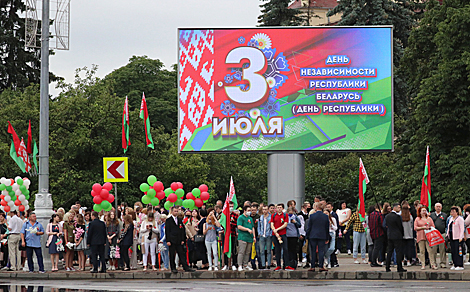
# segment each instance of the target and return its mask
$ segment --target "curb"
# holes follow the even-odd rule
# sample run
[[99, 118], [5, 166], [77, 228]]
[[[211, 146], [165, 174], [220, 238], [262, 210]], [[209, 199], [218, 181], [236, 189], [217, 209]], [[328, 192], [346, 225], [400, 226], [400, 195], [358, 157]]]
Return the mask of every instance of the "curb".
[[125, 280], [130, 279], [160, 279], [164, 280], [175, 279], [185, 279], [222, 280], [233, 279], [260, 280], [298, 279], [301, 280], [438, 280], [461, 281], [470, 281], [470, 273], [456, 272], [432, 272], [428, 271], [398, 272], [359, 271], [353, 272], [336, 271], [322, 272], [294, 271], [281, 271], [277, 272], [269, 271], [245, 271], [241, 272], [235, 271], [217, 271], [213, 272], [203, 271], [197, 271], [192, 273], [184, 272], [179, 272], [175, 274], [168, 272], [140, 272], [113, 272], [93, 274], [89, 273], [70, 273], [60, 272], [40, 274], [38, 273], [0, 273], [0, 279], [5, 279], [9, 278], [18, 279], [70, 280], [105, 279]]

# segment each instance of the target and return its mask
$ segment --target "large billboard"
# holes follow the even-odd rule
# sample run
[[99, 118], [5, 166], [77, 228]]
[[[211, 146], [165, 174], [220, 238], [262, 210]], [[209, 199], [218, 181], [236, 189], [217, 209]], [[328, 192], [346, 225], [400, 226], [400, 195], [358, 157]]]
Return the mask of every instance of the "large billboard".
[[392, 26], [369, 27], [319, 27], [215, 29], [179, 29], [178, 76], [179, 122], [179, 152], [257, 152], [292, 151], [393, 151]]

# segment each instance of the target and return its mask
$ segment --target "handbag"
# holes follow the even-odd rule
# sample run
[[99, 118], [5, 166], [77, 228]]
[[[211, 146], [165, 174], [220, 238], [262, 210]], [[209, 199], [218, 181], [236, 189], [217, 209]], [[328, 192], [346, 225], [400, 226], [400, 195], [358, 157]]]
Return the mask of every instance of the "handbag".
[[425, 235], [430, 247], [431, 247], [444, 243], [445, 241], [441, 234], [438, 230], [433, 227], [432, 226], [431, 230], [425, 230]]
[[205, 235], [196, 234], [194, 237], [194, 242], [198, 243], [200, 242], [204, 242], [205, 240]]

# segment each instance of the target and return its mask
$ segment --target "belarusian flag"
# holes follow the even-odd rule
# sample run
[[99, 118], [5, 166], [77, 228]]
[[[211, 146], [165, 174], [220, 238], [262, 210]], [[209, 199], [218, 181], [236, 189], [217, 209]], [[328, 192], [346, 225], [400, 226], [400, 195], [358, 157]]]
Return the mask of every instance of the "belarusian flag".
[[357, 208], [360, 221], [365, 223], [366, 217], [365, 204], [365, 200], [364, 195], [366, 191], [366, 186], [369, 182], [369, 179], [364, 166], [361, 158], [360, 158], [359, 179], [359, 195], [358, 208]]
[[25, 167], [25, 171], [28, 172], [31, 170], [31, 163], [28, 155], [26, 146], [22, 137], [20, 144], [19, 151], [20, 157], [24, 163]]
[[37, 153], [38, 155], [38, 150], [36, 142], [32, 137], [32, 134], [31, 121], [29, 121], [28, 135], [27, 146], [27, 150], [26, 150], [28, 154], [32, 154], [33, 158], [34, 166], [35, 164], [36, 171], [38, 171], [38, 168], [36, 158]]
[[151, 134], [150, 129], [150, 122], [148, 114], [147, 106], [145, 96], [143, 92], [142, 102], [141, 105], [140, 114], [140, 118], [144, 120], [144, 126], [146, 134], [146, 140], [147, 146], [153, 149], [154, 149], [154, 145]]
[[25, 165], [21, 157], [19, 152], [20, 146], [21, 141], [19, 139], [14, 129], [9, 121], [8, 122], [8, 130], [7, 130], [12, 136], [12, 141], [10, 151], [10, 155], [11, 157], [20, 168], [22, 172], [26, 172], [25, 167]]
[[122, 147], [124, 150], [124, 154], [128, 150], [128, 146], [132, 145], [131, 144], [129, 137], [129, 118], [128, 99], [126, 95], [125, 103], [123, 111], [122, 120]]
[[422, 181], [422, 185], [421, 192], [420, 202], [422, 205], [427, 207], [430, 212], [431, 210], [431, 178], [430, 163], [429, 146], [427, 146], [426, 159], [424, 173]]
[[230, 192], [227, 196], [223, 209], [221, 217], [219, 221], [224, 229], [224, 248], [223, 252], [230, 258], [231, 256], [231, 252], [232, 248], [231, 243], [231, 234], [230, 213], [229, 202], [234, 202], [234, 210], [238, 208], [238, 205], [236, 197], [235, 190], [233, 182], [233, 178], [231, 176], [230, 187]]

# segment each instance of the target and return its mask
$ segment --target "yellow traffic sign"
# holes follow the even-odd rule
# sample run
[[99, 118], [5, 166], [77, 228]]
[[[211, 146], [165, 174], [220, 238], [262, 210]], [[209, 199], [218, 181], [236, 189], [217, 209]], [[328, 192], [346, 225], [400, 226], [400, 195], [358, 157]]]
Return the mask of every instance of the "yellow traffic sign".
[[104, 182], [128, 182], [128, 157], [103, 157], [103, 166]]

